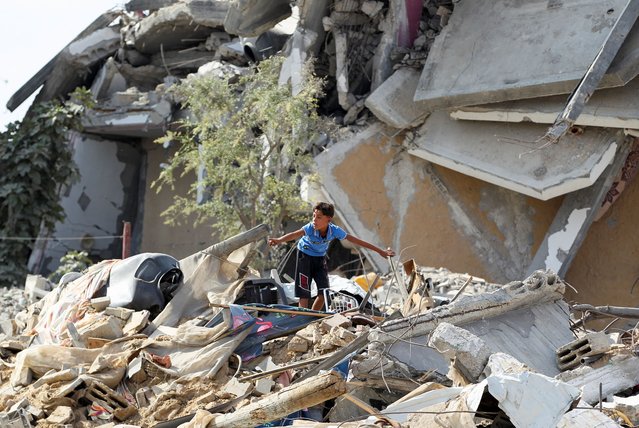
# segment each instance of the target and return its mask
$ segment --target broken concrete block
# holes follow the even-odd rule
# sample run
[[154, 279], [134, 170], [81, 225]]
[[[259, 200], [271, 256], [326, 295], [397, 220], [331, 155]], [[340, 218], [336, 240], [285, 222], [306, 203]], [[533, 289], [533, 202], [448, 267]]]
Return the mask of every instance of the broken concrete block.
[[611, 345], [611, 341], [608, 336], [604, 331], [599, 331], [586, 334], [582, 337], [571, 342], [557, 349], [557, 364], [561, 371], [572, 369], [581, 365], [586, 357], [602, 354], [609, 350]]
[[290, 2], [282, 0], [276, 0], [269, 2], [268, 7], [264, 7], [264, 3], [258, 0], [241, 0], [233, 2], [229, 2], [229, 7], [224, 22], [224, 28], [227, 33], [243, 36], [256, 36], [275, 26], [279, 22], [290, 16], [292, 12]]
[[311, 343], [319, 343], [321, 340], [322, 334], [320, 330], [319, 324], [315, 323], [312, 323], [307, 326], [296, 333], [296, 335], [305, 339]]
[[330, 334], [334, 335], [340, 339], [347, 344], [351, 342], [357, 338], [357, 335], [349, 330], [343, 327], [334, 327], [333, 328], [330, 333]]
[[256, 370], [261, 372], [265, 372], [273, 370], [280, 368], [280, 366], [274, 363], [271, 356], [268, 356], [259, 363], [255, 368]]
[[31, 405], [28, 405], [26, 408], [27, 413], [31, 415], [37, 420], [44, 418], [46, 416], [44, 411], [42, 408]]
[[264, 377], [266, 378], [261, 378], [256, 381], [255, 384], [255, 388], [253, 392], [257, 395], [266, 395], [270, 393], [273, 386], [274, 386], [275, 382], [270, 378]]
[[111, 302], [111, 300], [109, 296], [104, 296], [102, 297], [94, 298], [90, 301], [92, 308], [96, 310], [97, 311], [103, 311], [108, 307]]
[[234, 395], [237, 397], [244, 396], [251, 386], [251, 383], [247, 382], [240, 382], [237, 378], [233, 378], [225, 384], [222, 390], [226, 392]]
[[85, 382], [84, 378], [76, 378], [76, 379], [64, 386], [59, 387], [52, 398], [62, 398], [68, 395], [73, 393], [77, 389], [79, 389], [84, 386]]
[[288, 342], [287, 347], [288, 351], [295, 352], [300, 352], [302, 353], [307, 351], [309, 347], [309, 342], [305, 339], [296, 335], [291, 338], [292, 339]]
[[591, 409], [577, 408], [570, 411], [563, 415], [556, 427], [559, 428], [579, 428], [586, 427], [609, 428], [617, 428], [621, 426], [598, 409]]
[[634, 396], [625, 397], [613, 396], [612, 402], [603, 402], [602, 406], [607, 409], [616, 410], [622, 413], [628, 417], [634, 426], [639, 425], [639, 396], [633, 395]]
[[126, 308], [120, 307], [108, 307], [104, 310], [105, 314], [114, 316], [124, 321], [126, 321], [130, 318], [131, 314], [135, 312], [134, 310]]
[[484, 370], [484, 376], [488, 377], [492, 375], [511, 374], [522, 373], [530, 370], [527, 366], [509, 354], [498, 352], [491, 355], [490, 356]]
[[144, 387], [137, 390], [135, 396], [138, 408], [141, 408], [146, 407], [149, 405], [149, 401], [146, 395], [146, 392], [151, 390], [147, 387]]
[[582, 389], [582, 400], [592, 405], [599, 401], [601, 387], [601, 396], [606, 397], [616, 394], [628, 388], [633, 387], [639, 383], [639, 358], [633, 355], [629, 355], [625, 353], [620, 353], [612, 357], [605, 366], [601, 367], [595, 369], [589, 366], [582, 366], [572, 370], [563, 372], [555, 377], [574, 386]]
[[581, 391], [576, 387], [541, 374], [526, 371], [521, 373], [492, 375], [486, 379], [489, 393], [499, 401], [499, 407], [506, 413], [513, 424], [518, 427], [554, 427], [570, 408], [575, 400], [581, 395]]
[[114, 92], [126, 90], [127, 86], [126, 80], [119, 71], [116, 63], [113, 57], [109, 57], [105, 63], [99, 71], [92, 84], [90, 90], [95, 100], [99, 100], [109, 98]]
[[223, 1], [206, 2], [193, 1], [189, 2], [179, 2], [159, 9], [149, 16], [139, 22], [135, 27], [127, 44], [133, 44], [136, 50], [144, 54], [153, 54], [162, 50], [177, 50], [192, 47], [200, 40], [205, 40], [214, 29], [222, 27], [229, 7], [229, 2]]
[[219, 392], [215, 389], [209, 391], [203, 395], [200, 396], [193, 401], [198, 404], [204, 404], [212, 402], [218, 399], [217, 392]]
[[350, 320], [344, 316], [338, 313], [337, 313], [325, 318], [324, 318], [320, 324], [320, 326], [323, 332], [331, 332], [332, 328], [337, 326], [342, 327], [347, 327], [351, 326]]
[[149, 319], [150, 313], [148, 310], [144, 310], [140, 311], [137, 311], [132, 314], [131, 315], [123, 329], [124, 335], [136, 334], [142, 330], [147, 324]]
[[33, 385], [34, 388], [37, 388], [46, 383], [50, 384], [57, 382], [70, 381], [77, 378], [81, 371], [77, 368], [70, 368], [72, 369], [60, 370], [51, 370], [38, 379]]
[[66, 406], [58, 406], [46, 419], [46, 421], [52, 424], [57, 425], [63, 425], [74, 421], [74, 417], [73, 408]]
[[25, 292], [30, 301], [34, 302], [34, 301], [38, 300], [47, 295], [52, 288], [51, 283], [45, 278], [39, 275], [34, 275], [28, 274], [25, 283]]
[[18, 410], [13, 412], [0, 412], [0, 425], [4, 428], [31, 428], [32, 426], [30, 422], [30, 415], [26, 413], [22, 408]]
[[18, 401], [11, 405], [8, 411], [9, 413], [19, 410], [17, 409], [25, 408], [29, 405], [29, 401], [27, 397], [23, 397]]
[[106, 339], [110, 339], [111, 340], [121, 338], [123, 334], [122, 328], [120, 322], [115, 318], [111, 316], [106, 317], [101, 317], [94, 320], [88, 324], [81, 327], [78, 331], [84, 341], [85, 341], [90, 337]]
[[75, 347], [80, 348], [86, 348], [86, 346], [82, 337], [79, 333], [76, 327], [72, 322], [68, 322], [67, 325], [67, 330], [72, 342]]
[[466, 330], [446, 322], [441, 322], [433, 332], [430, 337], [428, 345], [436, 349], [452, 362], [453, 360], [456, 368], [472, 383], [475, 383], [481, 375], [492, 352], [490, 348], [483, 340]]
[[94, 380], [84, 393], [85, 398], [92, 401], [100, 401], [104, 402], [112, 408], [114, 417], [118, 420], [121, 421], [125, 420], [137, 413], [137, 409], [127, 401], [124, 397], [101, 382]]
[[133, 382], [138, 383], [142, 383], [147, 379], [147, 375], [143, 368], [142, 363], [142, 358], [138, 356], [131, 361], [128, 366], [127, 373], [128, 378], [132, 380]]
[[9, 319], [0, 319], [0, 332], [4, 334], [8, 337], [13, 337], [15, 332], [15, 324], [13, 320]]

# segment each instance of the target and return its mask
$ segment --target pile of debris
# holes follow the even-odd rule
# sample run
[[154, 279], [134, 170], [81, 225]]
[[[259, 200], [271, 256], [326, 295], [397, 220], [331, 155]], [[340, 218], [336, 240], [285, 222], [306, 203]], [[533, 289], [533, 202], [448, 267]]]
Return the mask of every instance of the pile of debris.
[[[272, 426], [294, 422], [296, 426], [320, 427], [325, 420], [345, 426], [361, 426], [362, 420], [378, 426], [523, 426], [530, 427], [635, 426], [639, 420], [639, 397], [633, 395], [639, 382], [639, 364], [633, 335], [584, 330], [584, 321], [571, 330], [570, 309], [562, 297], [566, 284], [553, 273], [537, 271], [527, 279], [500, 286], [462, 274], [419, 267], [410, 259], [398, 273], [394, 264], [389, 275], [354, 279], [352, 285], [364, 279], [364, 299], [358, 299], [341, 285], [341, 291], [331, 289], [325, 312], [291, 306], [283, 285], [273, 278], [259, 278], [247, 264], [252, 244], [266, 236], [266, 226], [259, 226], [179, 261], [163, 254], [145, 253], [122, 260], [107, 260], [91, 267], [82, 274], [68, 275], [49, 292], [46, 279], [28, 279], [33, 303], [9, 324], [2, 324], [0, 418], [4, 427], [125, 425], [129, 426], [192, 427]], [[375, 295], [399, 302], [382, 302]]]

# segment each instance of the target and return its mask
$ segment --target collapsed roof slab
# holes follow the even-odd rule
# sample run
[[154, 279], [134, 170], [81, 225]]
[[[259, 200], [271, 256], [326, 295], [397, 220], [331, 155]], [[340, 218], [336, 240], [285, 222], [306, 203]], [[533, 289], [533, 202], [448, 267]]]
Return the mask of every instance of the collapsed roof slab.
[[83, 116], [82, 121], [84, 132], [93, 134], [108, 135], [119, 135], [132, 137], [151, 138], [156, 138], [164, 135], [168, 126], [172, 113], [171, 105], [167, 100], [162, 100], [154, 105], [144, 106], [131, 106], [110, 111], [91, 110]]
[[135, 48], [142, 53], [151, 54], [165, 50], [177, 50], [193, 46], [205, 40], [214, 29], [223, 28], [224, 22], [228, 9], [228, 1], [204, 0], [181, 2], [160, 9], [137, 23], [134, 28], [132, 35]]
[[[575, 121], [575, 125], [639, 129], [639, 105], [637, 105], [636, 95], [639, 91], [639, 78], [635, 78], [625, 86], [621, 87], [597, 90], [585, 105], [582, 112]], [[564, 94], [548, 97], [510, 101], [498, 103], [463, 107], [451, 111], [450, 116], [455, 119], [485, 121], [514, 122], [530, 122], [548, 124], [552, 124], [563, 109], [567, 98]]]
[[586, 128], [580, 133], [567, 135], [557, 144], [548, 145], [542, 149], [537, 141], [546, 132], [546, 126], [538, 124], [456, 121], [443, 111], [438, 111], [429, 116], [413, 141], [406, 144], [411, 154], [462, 173], [541, 200], [546, 200], [587, 187], [593, 184], [613, 158], [623, 135], [603, 128]]
[[[626, 0], [613, 0], [603, 3], [595, 0], [554, 2], [542, 0], [479, 0], [457, 4], [448, 24], [434, 42], [425, 65], [414, 97], [415, 101], [424, 101], [431, 110], [559, 94], [571, 92], [586, 72], [626, 4]], [[634, 47], [639, 33], [635, 25], [600, 83], [600, 87], [620, 86], [636, 76], [637, 61]]]
[[260, 0], [237, 0], [230, 3], [224, 25], [225, 30], [229, 33], [245, 37], [257, 36], [262, 33], [273, 27], [279, 22], [290, 16], [292, 12], [290, 1], [286, 0], [272, 0], [268, 2], [264, 2]]
[[119, 27], [107, 27], [95, 31], [70, 43], [56, 58], [55, 65], [47, 77], [42, 89], [36, 97], [34, 103], [52, 100], [60, 96], [64, 97], [76, 88], [85, 84], [99, 64], [117, 51], [120, 46], [120, 38]]

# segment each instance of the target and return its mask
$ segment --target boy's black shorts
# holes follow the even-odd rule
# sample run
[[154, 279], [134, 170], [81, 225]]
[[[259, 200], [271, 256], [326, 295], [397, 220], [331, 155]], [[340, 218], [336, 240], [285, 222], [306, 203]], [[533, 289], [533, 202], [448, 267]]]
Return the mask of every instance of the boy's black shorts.
[[295, 295], [299, 298], [311, 298], [311, 283], [314, 279], [319, 293], [324, 289], [329, 288], [328, 270], [325, 256], [310, 256], [298, 250], [297, 261], [297, 265], [295, 279]]

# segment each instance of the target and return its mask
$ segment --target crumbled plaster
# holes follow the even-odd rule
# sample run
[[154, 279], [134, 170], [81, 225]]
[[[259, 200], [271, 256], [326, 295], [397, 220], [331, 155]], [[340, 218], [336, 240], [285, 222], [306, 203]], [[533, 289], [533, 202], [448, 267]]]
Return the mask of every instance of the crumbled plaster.
[[549, 236], [547, 240], [548, 244], [548, 255], [545, 260], [545, 267], [558, 273], [563, 263], [563, 259], [571, 247], [583, 225], [591, 208], [575, 209], [569, 216], [566, 227], [559, 231]]

